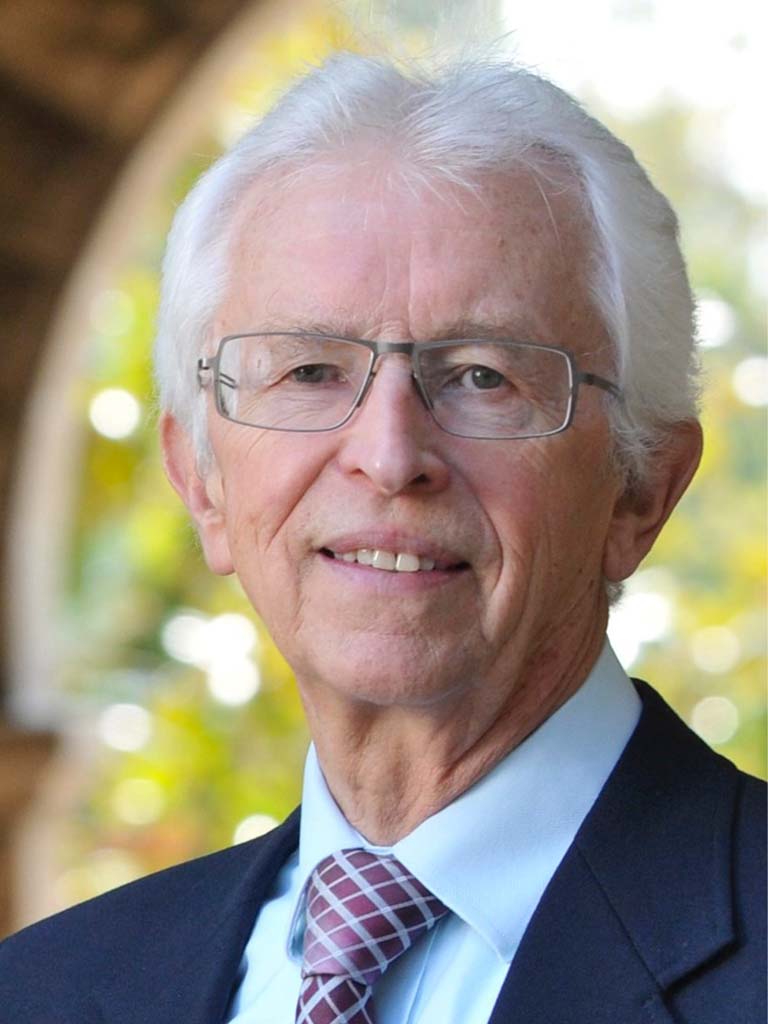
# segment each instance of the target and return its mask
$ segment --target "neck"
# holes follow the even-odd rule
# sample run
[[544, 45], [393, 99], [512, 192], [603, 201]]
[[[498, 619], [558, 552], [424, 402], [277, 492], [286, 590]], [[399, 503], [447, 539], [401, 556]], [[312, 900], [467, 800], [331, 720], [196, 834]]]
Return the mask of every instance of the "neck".
[[332, 795], [350, 824], [371, 843], [389, 847], [471, 787], [537, 728], [579, 689], [598, 657], [604, 640], [604, 621], [580, 643], [577, 652], [570, 646], [564, 659], [559, 650], [547, 649], [512, 670], [501, 706], [488, 707], [488, 688], [479, 681], [454, 694], [442, 704], [425, 708], [400, 705], [382, 707], [324, 692], [321, 700], [306, 687], [302, 687], [309, 723], [323, 772]]

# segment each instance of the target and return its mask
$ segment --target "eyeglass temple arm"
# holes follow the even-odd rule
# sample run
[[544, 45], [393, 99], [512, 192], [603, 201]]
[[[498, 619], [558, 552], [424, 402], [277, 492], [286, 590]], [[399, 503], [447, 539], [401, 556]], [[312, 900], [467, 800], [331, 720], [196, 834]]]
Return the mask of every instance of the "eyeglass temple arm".
[[614, 383], [598, 375], [588, 372], [579, 372], [576, 379], [581, 383], [598, 387], [617, 398], [621, 398], [622, 394], [621, 389]]
[[201, 388], [205, 386], [208, 379], [207, 374], [213, 370], [213, 364], [214, 360], [202, 357], [197, 359], [197, 378], [198, 384]]
[[[204, 388], [208, 380], [204, 375], [212, 371], [214, 367], [214, 360], [202, 357], [197, 360], [197, 373], [198, 385]], [[230, 376], [220, 371], [218, 375], [220, 383], [232, 389], [237, 387], [236, 381]]]

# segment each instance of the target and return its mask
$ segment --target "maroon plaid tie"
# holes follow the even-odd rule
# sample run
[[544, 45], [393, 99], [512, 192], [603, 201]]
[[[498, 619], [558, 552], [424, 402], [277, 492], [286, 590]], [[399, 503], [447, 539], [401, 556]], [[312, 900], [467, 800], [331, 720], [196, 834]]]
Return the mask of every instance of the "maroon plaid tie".
[[372, 987], [392, 962], [448, 912], [446, 907], [435, 897], [394, 857], [378, 855], [361, 849], [339, 851], [320, 862], [312, 874], [308, 891], [302, 982], [296, 1014], [296, 1024], [375, 1024], [374, 1010], [370, 1002]]

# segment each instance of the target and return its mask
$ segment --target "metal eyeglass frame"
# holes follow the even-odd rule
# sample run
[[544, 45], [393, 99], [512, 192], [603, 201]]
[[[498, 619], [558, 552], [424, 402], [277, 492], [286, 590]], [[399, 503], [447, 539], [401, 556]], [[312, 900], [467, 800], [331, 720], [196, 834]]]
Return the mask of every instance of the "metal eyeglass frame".
[[[391, 354], [405, 354], [411, 357], [412, 377], [416, 384], [417, 392], [438, 428], [453, 436], [485, 440], [515, 440], [551, 436], [565, 431], [573, 422], [580, 384], [598, 387], [620, 401], [623, 397], [621, 389], [614, 383], [594, 373], [579, 370], [573, 353], [561, 347], [530, 342], [520, 342], [513, 339], [451, 339], [413, 342], [370, 340], [305, 331], [286, 330], [282, 331], [255, 331], [230, 334], [220, 339], [216, 353], [213, 357], [200, 357], [197, 362], [198, 385], [203, 389], [209, 379], [204, 375], [212, 373], [216, 410], [223, 418], [241, 425], [284, 432], [309, 433], [323, 433], [338, 429], [347, 423], [362, 404], [376, 375], [379, 357]], [[569, 397], [568, 406], [562, 425], [547, 431], [528, 434], [498, 435], [466, 434], [446, 427], [438, 421], [434, 413], [434, 408], [421, 373], [418, 358], [421, 351], [467, 344], [496, 344], [505, 342], [520, 347], [560, 353], [566, 358], [569, 369]], [[219, 385], [234, 388], [237, 383], [220, 369], [221, 354], [227, 341], [250, 337], [275, 337], [279, 336], [299, 337], [356, 344], [367, 349], [370, 356], [367, 372], [347, 414], [331, 426], [319, 428], [301, 428], [261, 425], [238, 419], [228, 414], [223, 407]]]

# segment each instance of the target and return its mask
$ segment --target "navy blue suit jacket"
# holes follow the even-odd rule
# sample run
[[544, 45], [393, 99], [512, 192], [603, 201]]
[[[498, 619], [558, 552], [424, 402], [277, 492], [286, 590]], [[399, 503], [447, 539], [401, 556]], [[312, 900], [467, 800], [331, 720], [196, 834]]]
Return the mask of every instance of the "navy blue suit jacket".
[[[510, 969], [490, 1024], [761, 1024], [765, 1023], [765, 789], [705, 746], [648, 686], [639, 684], [644, 709], [636, 731], [541, 900]], [[298, 841], [298, 811], [268, 836], [153, 875], [30, 927], [0, 944], [0, 1024], [222, 1024], [235, 983], [243, 950], [261, 904], [277, 872]]]

